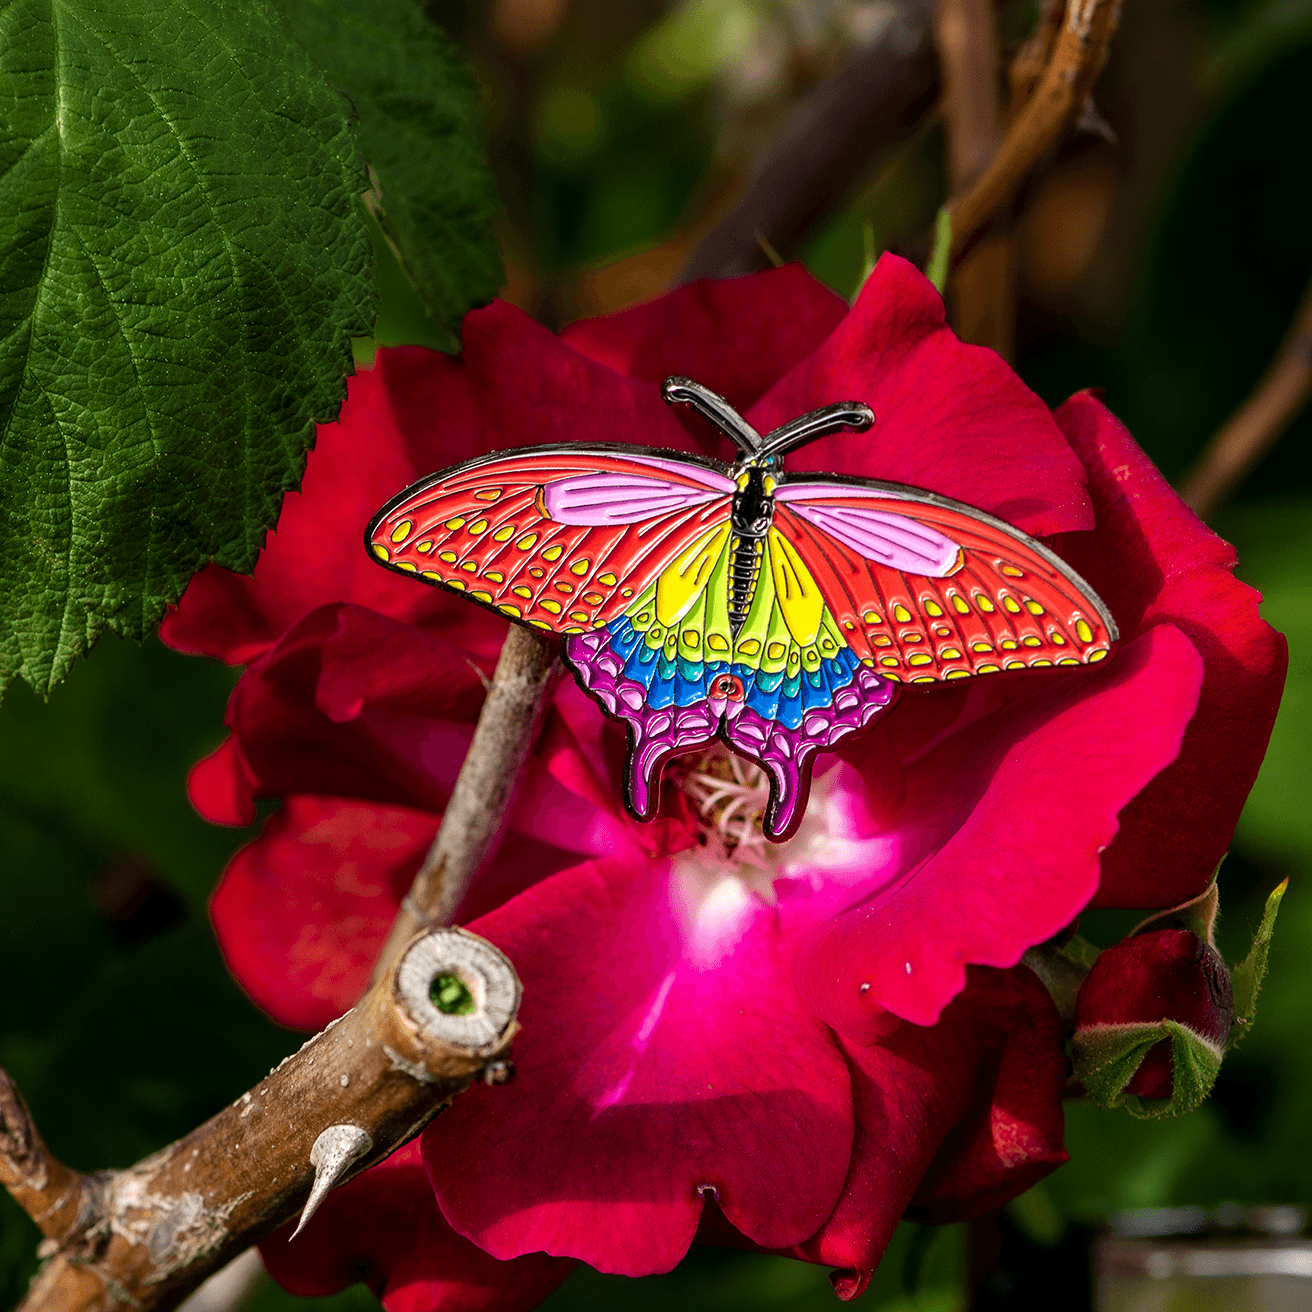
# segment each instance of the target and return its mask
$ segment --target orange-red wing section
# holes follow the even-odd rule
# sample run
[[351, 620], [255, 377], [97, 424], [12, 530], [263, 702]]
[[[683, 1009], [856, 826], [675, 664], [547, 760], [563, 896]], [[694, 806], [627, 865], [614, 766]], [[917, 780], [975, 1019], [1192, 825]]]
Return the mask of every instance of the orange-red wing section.
[[[893, 497], [879, 500], [879, 508], [924, 523], [960, 544], [957, 565], [945, 577], [922, 577], [879, 564], [779, 503], [773, 523], [801, 554], [856, 655], [873, 664], [880, 674], [899, 681], [924, 683], [1019, 669], [1087, 664], [1105, 660], [1117, 635], [1109, 613], [1084, 582], [1033, 541], [993, 519], [977, 518], [967, 508]], [[827, 496], [825, 506], [843, 505], [842, 500]], [[852, 506], [869, 507], [869, 499], [852, 500]]]
[[702, 498], [698, 504], [624, 524], [563, 524], [549, 517], [543, 492], [552, 482], [605, 473], [651, 478], [651, 466], [604, 449], [542, 449], [476, 461], [424, 480], [389, 503], [370, 525], [367, 542], [374, 555], [390, 568], [463, 594], [515, 620], [560, 634], [577, 633], [606, 624], [623, 613], [635, 596], [706, 528], [729, 517], [731, 496], [711, 489], [695, 469], [682, 478], [673, 460], [662, 460], [658, 477], [672, 487], [696, 490]]

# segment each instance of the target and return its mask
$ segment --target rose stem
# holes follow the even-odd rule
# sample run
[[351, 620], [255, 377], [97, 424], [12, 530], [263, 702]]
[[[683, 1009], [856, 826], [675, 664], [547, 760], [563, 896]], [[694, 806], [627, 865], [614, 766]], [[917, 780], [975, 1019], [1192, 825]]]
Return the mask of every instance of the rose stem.
[[412, 883], [375, 966], [375, 978], [386, 970], [394, 954], [421, 928], [448, 924], [482, 863], [487, 859], [502, 831], [516, 781], [535, 738], [561, 669], [554, 641], [527, 627], [510, 626], [469, 748], [438, 831]]
[[1308, 286], [1290, 329], [1276, 356], [1250, 396], [1211, 441], [1181, 485], [1181, 497], [1202, 519], [1210, 519], [1266, 454], [1312, 394], [1312, 283]]

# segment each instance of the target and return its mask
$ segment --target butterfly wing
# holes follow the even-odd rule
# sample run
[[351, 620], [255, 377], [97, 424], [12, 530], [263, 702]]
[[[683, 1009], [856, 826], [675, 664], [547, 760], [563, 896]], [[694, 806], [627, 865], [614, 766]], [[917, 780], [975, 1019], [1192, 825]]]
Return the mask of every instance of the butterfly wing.
[[1094, 663], [1105, 659], [1118, 635], [1113, 619], [1089, 585], [1044, 546], [1001, 521], [957, 502], [896, 485], [847, 485], [834, 480], [790, 480], [777, 494], [775, 525], [809, 567], [845, 639], [857, 657], [893, 681], [926, 683], [1011, 670]]
[[646, 586], [728, 516], [734, 482], [707, 461], [626, 448], [549, 446], [477, 459], [426, 478], [395, 497], [375, 516], [366, 533], [367, 548], [387, 567], [462, 594], [514, 620], [559, 634], [578, 634], [614, 621]]

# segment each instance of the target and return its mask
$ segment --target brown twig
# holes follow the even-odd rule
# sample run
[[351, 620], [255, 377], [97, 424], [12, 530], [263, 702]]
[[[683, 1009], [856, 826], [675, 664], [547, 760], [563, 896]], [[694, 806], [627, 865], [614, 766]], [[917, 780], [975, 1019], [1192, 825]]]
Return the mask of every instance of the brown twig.
[[501, 832], [519, 773], [530, 749], [561, 668], [553, 642], [533, 630], [512, 624], [502, 649], [474, 735], [437, 834], [402, 904], [375, 969], [375, 978], [385, 971], [395, 952], [421, 928], [448, 924]]
[[1009, 128], [989, 167], [967, 193], [950, 201], [947, 208], [952, 221], [952, 256], [958, 261], [1007, 207], [1034, 167], [1048, 155], [1085, 110], [1094, 83], [1104, 67], [1121, 11], [1121, 0], [1068, 0], [1064, 20], [1052, 43], [1051, 54], [1029, 100]]
[[872, 160], [907, 137], [936, 104], [939, 72], [929, 37], [930, 0], [901, 0], [894, 16], [879, 37], [803, 103], [734, 209], [701, 243], [686, 266], [679, 281], [735, 276], [769, 267], [760, 239], [763, 235], [769, 247], [788, 255], [818, 220], [829, 212]]
[[1310, 283], [1286, 337], [1274, 360], [1251, 395], [1210, 442], [1199, 461], [1182, 482], [1181, 497], [1201, 518], [1208, 519], [1213, 515], [1275, 443], [1312, 394], [1312, 285]]
[[943, 113], [946, 137], [949, 192], [954, 195], [967, 191], [984, 172], [996, 152], [1002, 135], [998, 88], [998, 52], [992, 0], [937, 0], [934, 16], [934, 31], [941, 69]]
[[[125, 1170], [81, 1174], [50, 1156], [14, 1083], [0, 1070], [0, 1179], [42, 1230], [44, 1262], [21, 1306], [22, 1312], [164, 1312], [242, 1250], [300, 1212], [306, 1218], [330, 1188], [381, 1160], [421, 1130], [443, 1105], [478, 1076], [504, 1078], [520, 997], [519, 982], [507, 958], [484, 940], [460, 930], [434, 930], [414, 938], [395, 965], [352, 1010], [310, 1041], [239, 1099], [186, 1137]], [[443, 1001], [453, 993], [463, 1002], [466, 1015]]]
[[[992, 0], [937, 0], [934, 27], [942, 74], [944, 119], [947, 148], [949, 195], [958, 196], [969, 192], [994, 157], [1002, 140], [997, 35]], [[957, 265], [946, 288], [950, 319], [963, 340], [990, 347], [1010, 359], [1013, 345], [1016, 293], [1016, 263], [1014, 238], [1009, 224], [999, 224]]]

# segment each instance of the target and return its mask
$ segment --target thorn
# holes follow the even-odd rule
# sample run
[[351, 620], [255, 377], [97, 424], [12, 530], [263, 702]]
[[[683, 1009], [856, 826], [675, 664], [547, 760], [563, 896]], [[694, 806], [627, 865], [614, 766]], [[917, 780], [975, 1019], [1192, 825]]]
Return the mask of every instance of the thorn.
[[490, 1063], [484, 1068], [483, 1075], [484, 1083], [489, 1086], [499, 1086], [510, 1082], [515, 1079], [516, 1071], [513, 1061], [508, 1058], [504, 1058]]
[[352, 1163], [371, 1150], [373, 1142], [367, 1131], [355, 1125], [339, 1124], [328, 1127], [317, 1137], [309, 1156], [310, 1163], [315, 1167], [315, 1176], [313, 1185], [292, 1239], [298, 1235], [334, 1186], [339, 1182]]
[[1112, 146], [1119, 146], [1119, 139], [1114, 129], [1101, 114], [1090, 94], [1086, 99], [1083, 109], [1076, 123], [1076, 129], [1099, 137]]

